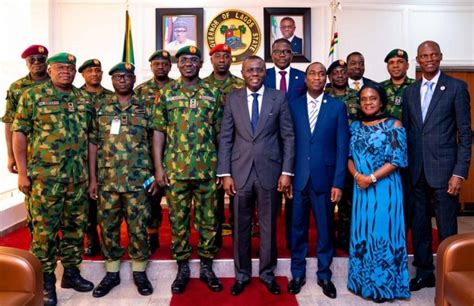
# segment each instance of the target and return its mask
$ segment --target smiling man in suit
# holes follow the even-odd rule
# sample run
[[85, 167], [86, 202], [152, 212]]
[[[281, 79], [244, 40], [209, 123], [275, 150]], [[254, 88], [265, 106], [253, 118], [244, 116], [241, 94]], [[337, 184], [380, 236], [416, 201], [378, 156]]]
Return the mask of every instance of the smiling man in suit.
[[414, 256], [414, 265], [417, 269], [416, 277], [410, 281], [410, 291], [417, 291], [425, 287], [435, 287], [435, 282], [433, 260], [431, 249], [432, 241], [431, 218], [431, 204], [434, 208], [440, 242], [450, 236], [457, 234], [457, 216], [459, 197], [462, 183], [467, 177], [470, 164], [472, 142], [471, 137], [470, 101], [466, 83], [445, 74], [440, 70], [440, 64], [443, 57], [438, 43], [431, 41], [425, 41], [418, 46], [416, 59], [422, 71], [422, 78], [405, 89], [402, 102], [403, 110], [403, 124], [407, 132], [409, 171], [409, 181], [412, 193], [409, 204], [413, 213], [412, 228]]
[[232, 92], [227, 96], [221, 130], [217, 176], [222, 178], [224, 189], [229, 196], [234, 196], [234, 260], [236, 280], [231, 289], [231, 295], [237, 295], [243, 292], [245, 286], [249, 283], [251, 276], [251, 221], [253, 206], [256, 201], [259, 212], [258, 216], [260, 225], [259, 276], [271, 294], [281, 294], [273, 272], [277, 264], [276, 231], [277, 190], [291, 197], [292, 193], [290, 178], [293, 174], [294, 148], [294, 139], [293, 124], [284, 92], [262, 86], [265, 75], [265, 62], [259, 56], [250, 56], [242, 64], [242, 74], [247, 87]]
[[308, 90], [307, 94], [290, 102], [290, 109], [294, 124], [295, 134], [295, 174], [293, 183], [294, 195], [292, 211], [291, 272], [293, 277], [288, 286], [288, 292], [292, 294], [299, 293], [306, 280], [306, 264], [305, 257], [308, 252], [308, 233], [310, 209], [316, 219], [318, 235], [317, 247], [318, 267], [317, 275], [318, 285], [322, 287], [324, 294], [331, 298], [336, 298], [336, 289], [331, 280], [332, 274], [330, 268], [334, 252], [333, 239], [333, 207], [341, 198], [344, 185], [347, 165], [349, 141], [349, 130], [346, 106], [343, 102], [328, 95], [323, 92], [326, 81], [326, 70], [323, 64], [316, 62], [307, 67], [305, 80]]

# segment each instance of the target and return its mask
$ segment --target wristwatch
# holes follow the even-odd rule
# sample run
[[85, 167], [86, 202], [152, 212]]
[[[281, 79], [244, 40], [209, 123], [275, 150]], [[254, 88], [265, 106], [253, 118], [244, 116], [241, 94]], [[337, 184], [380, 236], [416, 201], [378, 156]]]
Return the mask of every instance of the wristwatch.
[[373, 184], [375, 184], [377, 181], [377, 179], [374, 174], [370, 174], [370, 177]]

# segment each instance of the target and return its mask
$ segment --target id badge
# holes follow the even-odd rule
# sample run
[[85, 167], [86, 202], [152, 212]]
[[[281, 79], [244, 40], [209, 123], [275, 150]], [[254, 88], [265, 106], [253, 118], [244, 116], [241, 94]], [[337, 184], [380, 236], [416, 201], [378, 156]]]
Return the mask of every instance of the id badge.
[[114, 119], [112, 121], [110, 134], [113, 135], [118, 135], [119, 133], [121, 123], [118, 117], [114, 117]]

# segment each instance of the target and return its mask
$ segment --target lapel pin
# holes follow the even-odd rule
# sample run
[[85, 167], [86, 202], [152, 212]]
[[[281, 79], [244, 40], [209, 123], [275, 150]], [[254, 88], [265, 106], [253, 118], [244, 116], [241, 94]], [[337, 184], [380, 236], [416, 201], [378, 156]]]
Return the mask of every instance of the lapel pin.
[[447, 88], [443, 85], [443, 86], [440, 87], [440, 90], [443, 91]]
[[325, 99], [324, 98], [323, 103], [326, 103], [328, 101]]
[[295, 76], [295, 79], [298, 79], [298, 76]]

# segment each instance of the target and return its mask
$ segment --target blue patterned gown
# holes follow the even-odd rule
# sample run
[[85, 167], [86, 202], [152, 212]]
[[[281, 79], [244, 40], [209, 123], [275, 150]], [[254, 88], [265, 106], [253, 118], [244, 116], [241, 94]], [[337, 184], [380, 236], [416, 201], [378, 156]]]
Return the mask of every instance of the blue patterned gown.
[[[402, 186], [400, 173], [397, 169], [388, 176], [381, 179], [366, 189], [359, 189], [354, 182], [349, 265], [348, 289], [364, 298], [376, 300], [404, 298], [410, 298], [403, 203]], [[365, 175], [371, 174], [387, 162], [399, 167], [407, 167], [406, 134], [404, 128], [398, 128], [394, 127], [395, 120], [390, 118], [380, 123], [372, 126], [365, 126], [358, 121], [354, 122], [351, 126], [350, 154], [354, 162], [356, 171]]]

